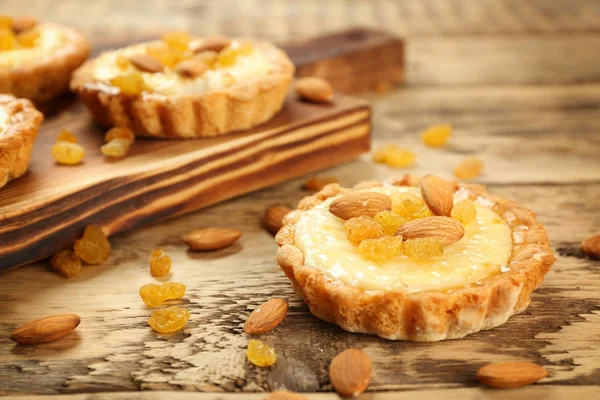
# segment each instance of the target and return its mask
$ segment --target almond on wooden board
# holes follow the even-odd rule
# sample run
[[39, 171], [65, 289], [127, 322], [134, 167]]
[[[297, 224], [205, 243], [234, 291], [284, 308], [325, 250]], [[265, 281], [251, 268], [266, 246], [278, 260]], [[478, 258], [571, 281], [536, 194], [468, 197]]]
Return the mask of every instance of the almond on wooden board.
[[291, 210], [288, 206], [278, 205], [267, 209], [263, 217], [263, 222], [268, 231], [275, 235], [282, 227], [283, 225], [283, 219]]
[[128, 59], [137, 69], [144, 72], [155, 73], [162, 72], [164, 68], [160, 61], [154, 57], [147, 54], [137, 54], [129, 56]]
[[269, 394], [263, 399], [266, 400], [307, 400], [307, 398], [297, 393], [292, 392], [288, 391], [277, 391]]
[[45, 343], [57, 340], [73, 332], [80, 322], [80, 317], [75, 314], [58, 314], [34, 320], [19, 327], [10, 333], [10, 339], [21, 344], [38, 344]]
[[381, 193], [365, 191], [359, 191], [346, 194], [335, 200], [330, 204], [329, 211], [336, 216], [345, 220], [361, 216], [366, 216], [373, 217], [379, 212], [391, 209], [392, 203], [389, 197]]
[[581, 251], [588, 256], [595, 259], [600, 259], [600, 235], [596, 235], [585, 240], [581, 245]]
[[357, 349], [348, 349], [335, 356], [332, 361], [329, 367], [329, 377], [332, 384], [337, 393], [344, 397], [356, 397], [365, 391], [370, 383], [372, 372], [372, 364], [370, 358], [363, 350]]
[[477, 379], [484, 384], [497, 388], [515, 388], [534, 383], [544, 378], [548, 375], [548, 371], [544, 368], [534, 363], [521, 361], [510, 361], [508, 362], [500, 362], [488, 364], [477, 371]]
[[441, 216], [433, 216], [414, 220], [407, 222], [398, 228], [395, 235], [400, 235], [406, 240], [421, 238], [432, 238], [437, 240], [446, 245], [453, 243], [461, 239], [464, 235], [464, 227], [460, 222], [452, 218]]
[[450, 183], [439, 177], [432, 175], [427, 175], [420, 181], [421, 189], [421, 194], [424, 201], [433, 214], [440, 216], [445, 216], [450, 217], [453, 206], [453, 194], [450, 188]]
[[286, 316], [289, 306], [287, 300], [277, 298], [275, 299], [271, 299], [257, 307], [249, 316], [244, 326], [244, 331], [248, 334], [262, 334], [271, 330], [278, 326]]
[[208, 251], [221, 249], [229, 246], [236, 242], [242, 235], [241, 231], [233, 229], [219, 228], [207, 228], [203, 229], [200, 229], [188, 232], [183, 237], [184, 242], [188, 245], [191, 250], [202, 251]]
[[329, 103], [333, 98], [333, 90], [330, 84], [324, 79], [313, 77], [298, 78], [294, 85], [295, 92], [300, 98], [314, 102], [321, 103]]

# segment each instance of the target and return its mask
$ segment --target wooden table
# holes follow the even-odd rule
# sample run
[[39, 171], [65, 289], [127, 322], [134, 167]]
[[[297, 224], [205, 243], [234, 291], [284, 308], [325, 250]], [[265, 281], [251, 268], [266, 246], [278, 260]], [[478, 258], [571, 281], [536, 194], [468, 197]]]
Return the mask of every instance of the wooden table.
[[[113, 238], [112, 258], [105, 265], [85, 268], [78, 278], [68, 281], [53, 273], [44, 262], [0, 274], [0, 394], [67, 394], [97, 392], [122, 392], [93, 396], [73, 394], [73, 399], [261, 399], [261, 392], [282, 388], [311, 393], [332, 390], [326, 373], [333, 355], [349, 347], [362, 347], [373, 358], [375, 374], [366, 399], [448, 398], [531, 399], [600, 398], [600, 262], [583, 258], [577, 248], [582, 239], [600, 232], [600, 2], [563, 0], [397, 1], [245, 0], [235, 1], [60, 1], [8, 1], [1, 12], [31, 14], [81, 27], [98, 46], [128, 37], [135, 39], [178, 27], [200, 33], [218, 32], [259, 36], [282, 42], [358, 25], [384, 28], [407, 38], [408, 86], [389, 93], [370, 96], [374, 109], [374, 147], [396, 142], [417, 152], [418, 164], [410, 173], [450, 176], [453, 167], [466, 155], [476, 155], [485, 161], [485, 174], [478, 180], [494, 192], [532, 208], [546, 226], [558, 260], [532, 298], [531, 307], [501, 327], [458, 340], [435, 343], [390, 342], [371, 336], [346, 333], [313, 317], [294, 293], [273, 260], [276, 245], [259, 224], [264, 210], [275, 203], [293, 205], [307, 193], [301, 190], [302, 178], [183, 217]], [[137, 295], [138, 287], [151, 281], [147, 264], [150, 251], [163, 246], [175, 261], [173, 279], [189, 286], [184, 303], [193, 314], [186, 331], [163, 339], [146, 326], [148, 313]], [[244, 352], [247, 340], [241, 329], [250, 310], [273, 296], [289, 298], [291, 308], [285, 323], [262, 338], [276, 347], [279, 359], [271, 369], [257, 369], [246, 364]], [[515, 359], [530, 360], [545, 366], [551, 374], [538, 385], [510, 391], [484, 389], [475, 381], [475, 370], [489, 362]], [[75, 333], [55, 343], [36, 347], [15, 346], [6, 338], [13, 327], [33, 318], [59, 312], [76, 312], [84, 321]], [[217, 253], [188, 253], [179, 236], [191, 228], [214, 226], [238, 228], [245, 233], [239, 244]], [[408, 172], [375, 165], [367, 157], [326, 172], [349, 186], [363, 179], [385, 178]], [[450, 123], [455, 127], [450, 147], [439, 151], [421, 146], [418, 132], [434, 123]], [[334, 394], [312, 394], [317, 399], [334, 399]], [[230, 395], [181, 391], [238, 392]]]

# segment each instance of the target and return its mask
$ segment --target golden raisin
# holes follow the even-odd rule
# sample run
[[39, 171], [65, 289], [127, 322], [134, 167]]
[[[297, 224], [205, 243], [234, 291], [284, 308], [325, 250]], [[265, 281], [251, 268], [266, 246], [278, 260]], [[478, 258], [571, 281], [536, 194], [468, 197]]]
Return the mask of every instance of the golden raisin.
[[62, 129], [57, 136], [56, 141], [57, 142], [66, 142], [77, 143], [77, 139], [75, 135], [70, 131], [66, 129]]
[[164, 42], [171, 48], [175, 50], [182, 51], [187, 50], [190, 42], [191, 42], [192, 38], [190, 35], [185, 32], [168, 32], [163, 34], [161, 38], [163, 42]]
[[384, 210], [376, 214], [374, 218], [383, 228], [386, 234], [392, 237], [400, 226], [407, 222], [407, 219], [402, 217], [397, 214], [393, 212], [388, 210]]
[[155, 249], [152, 253], [149, 262], [151, 275], [155, 277], [161, 277], [165, 276], [169, 273], [171, 268], [172, 262], [171, 258], [167, 255], [163, 249]]
[[259, 367], [268, 367], [273, 365], [276, 361], [276, 354], [274, 349], [266, 344], [259, 340], [254, 339], [250, 339], [248, 343], [247, 352], [247, 357], [250, 362], [255, 365]]
[[11, 16], [5, 15], [0, 15], [0, 29], [5, 29], [12, 30], [13, 23], [13, 19]]
[[406, 240], [403, 245], [403, 250], [404, 254], [414, 261], [421, 262], [425, 262], [438, 260], [442, 258], [444, 249], [443, 244], [437, 240], [432, 238], [415, 238], [417, 239]]
[[129, 60], [128, 58], [123, 55], [117, 55], [115, 60], [115, 64], [117, 68], [121, 71], [127, 70], [132, 65]]
[[107, 143], [101, 146], [101, 152], [106, 156], [116, 158], [120, 158], [125, 156], [129, 152], [132, 142], [128, 139], [116, 138], [111, 140]]
[[81, 270], [81, 262], [79, 258], [70, 250], [64, 250], [58, 253], [57, 253], [51, 258], [50, 262], [53, 268], [62, 275], [69, 278], [78, 274]]
[[187, 309], [175, 306], [173, 306], [166, 308], [154, 310], [147, 323], [156, 331], [160, 333], [171, 333], [183, 329], [189, 320], [190, 314]]
[[432, 216], [432, 214], [422, 198], [411, 193], [395, 193], [390, 196], [392, 203], [392, 210], [394, 213], [407, 220], [412, 220]]
[[424, 144], [430, 147], [442, 147], [446, 144], [450, 137], [452, 133], [452, 129], [451, 125], [447, 124], [441, 125], [435, 125], [428, 128], [421, 134], [421, 138]]
[[240, 56], [248, 56], [253, 52], [254, 48], [253, 44], [250, 42], [246, 42], [237, 47], [231, 45], [227, 47], [220, 52], [217, 57], [217, 62], [219, 67], [228, 67], [234, 65]]
[[377, 261], [383, 261], [392, 259], [402, 253], [402, 236], [386, 236], [373, 239], [366, 239], [361, 242], [358, 247], [358, 251], [365, 257]]
[[182, 298], [185, 294], [186, 286], [182, 284], [174, 282], [165, 282], [161, 284], [155, 284], [153, 283], [142, 286], [139, 291], [140, 296], [146, 305], [150, 307], [156, 307], [161, 305], [164, 301]]
[[465, 180], [473, 179], [478, 177], [482, 174], [483, 168], [483, 162], [479, 159], [475, 157], [467, 157], [456, 166], [454, 170], [454, 173], [457, 178]]
[[12, 30], [5, 28], [0, 28], [0, 51], [7, 51], [14, 50], [17, 46], [17, 42], [16, 37]]
[[35, 47], [39, 40], [40, 36], [40, 31], [37, 29], [30, 29], [19, 34], [17, 37], [18, 44], [23, 47], [30, 48]]
[[111, 246], [106, 235], [99, 226], [93, 225], [89, 225], [84, 230], [82, 238], [76, 240], [74, 246], [74, 251], [75, 255], [88, 264], [100, 264], [106, 261], [110, 254]]
[[476, 206], [472, 201], [468, 200], [464, 200], [457, 203], [453, 208], [451, 214], [452, 218], [456, 219], [466, 226], [475, 220], [477, 215]]
[[349, 219], [345, 222], [344, 227], [348, 239], [353, 245], [358, 246], [361, 241], [372, 238], [378, 238], [386, 235], [385, 234], [383, 227], [372, 218], [367, 216], [360, 216], [358, 217]]
[[76, 143], [69, 142], [65, 141], [59, 141], [52, 146], [51, 151], [52, 155], [59, 164], [68, 165], [75, 165], [81, 163], [85, 155], [83, 147]]
[[115, 77], [110, 80], [110, 84], [120, 89], [121, 93], [128, 95], [137, 95], [147, 89], [145, 82], [140, 72], [136, 70], [132, 70]]
[[373, 161], [386, 164], [392, 167], [400, 168], [407, 167], [414, 165], [416, 161], [416, 157], [415, 153], [407, 149], [401, 148], [395, 145], [387, 145], [382, 148], [378, 150], [374, 153], [372, 157]]

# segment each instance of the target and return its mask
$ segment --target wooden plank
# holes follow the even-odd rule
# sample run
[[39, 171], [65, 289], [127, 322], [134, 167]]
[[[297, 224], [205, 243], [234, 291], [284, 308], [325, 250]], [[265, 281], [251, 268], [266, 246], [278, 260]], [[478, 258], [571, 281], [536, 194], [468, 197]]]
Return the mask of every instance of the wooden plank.
[[[35, 146], [29, 173], [24, 177], [9, 184], [0, 193], [0, 270], [46, 257], [72, 244], [86, 225], [93, 223], [103, 226], [109, 235], [197, 209], [313, 171], [349, 160], [369, 149], [370, 118], [367, 103], [339, 95], [333, 106], [320, 106], [299, 101], [291, 95], [283, 110], [271, 121], [250, 131], [205, 140], [183, 141], [138, 140], [129, 156], [121, 161], [107, 162], [99, 150], [103, 136], [91, 122], [80, 104], [54, 118], [49, 118], [43, 126]], [[58, 130], [63, 128], [72, 129], [87, 152], [84, 166], [74, 167], [57, 165], [49, 154]]]

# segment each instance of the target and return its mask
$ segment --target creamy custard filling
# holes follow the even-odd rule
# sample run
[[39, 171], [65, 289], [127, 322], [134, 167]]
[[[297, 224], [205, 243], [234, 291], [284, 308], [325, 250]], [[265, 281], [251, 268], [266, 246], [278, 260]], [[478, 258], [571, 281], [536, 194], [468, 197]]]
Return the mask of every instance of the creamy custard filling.
[[20, 47], [12, 50], [0, 51], [0, 66], [16, 67], [28, 64], [34, 61], [38, 61], [54, 53], [59, 48], [63, 46], [66, 40], [64, 35], [59, 29], [49, 26], [41, 25], [35, 28], [39, 31], [39, 37], [35, 43], [35, 47], [27, 48]]
[[[194, 79], [184, 78], [171, 69], [167, 68], [161, 73], [140, 72], [145, 84], [152, 92], [167, 95], [173, 94], [196, 93], [208, 92], [225, 88], [237, 82], [263, 77], [273, 70], [274, 66], [263, 50], [255, 46], [250, 54], [238, 57], [233, 65], [209, 70], [199, 77]], [[123, 56], [128, 57], [136, 54], [145, 53], [148, 46], [155, 45], [161, 42], [152, 42], [131, 46], [126, 48], [105, 53], [96, 60], [93, 71], [94, 79], [108, 84], [112, 79], [135, 67], [129, 66], [124, 69], [119, 66], [118, 59]], [[235, 49], [240, 47], [242, 43], [234, 40], [230, 46]]]
[[[436, 261], [423, 263], [415, 262], [402, 254], [390, 261], [376, 262], [363, 257], [347, 239], [343, 221], [329, 212], [329, 205], [336, 198], [331, 198], [303, 214], [296, 225], [295, 244], [305, 253], [305, 264], [322, 270], [331, 278], [362, 289], [411, 292], [432, 291], [441, 291], [478, 283], [491, 276], [506, 271], [512, 247], [511, 229], [501, 217], [487, 206], [487, 201], [476, 201], [477, 219], [465, 227], [465, 236], [458, 242], [445, 246], [443, 259]], [[420, 196], [420, 189], [412, 187], [385, 186], [367, 189], [389, 195], [398, 192], [409, 192]], [[454, 196], [455, 203], [467, 197], [457, 192]]]

